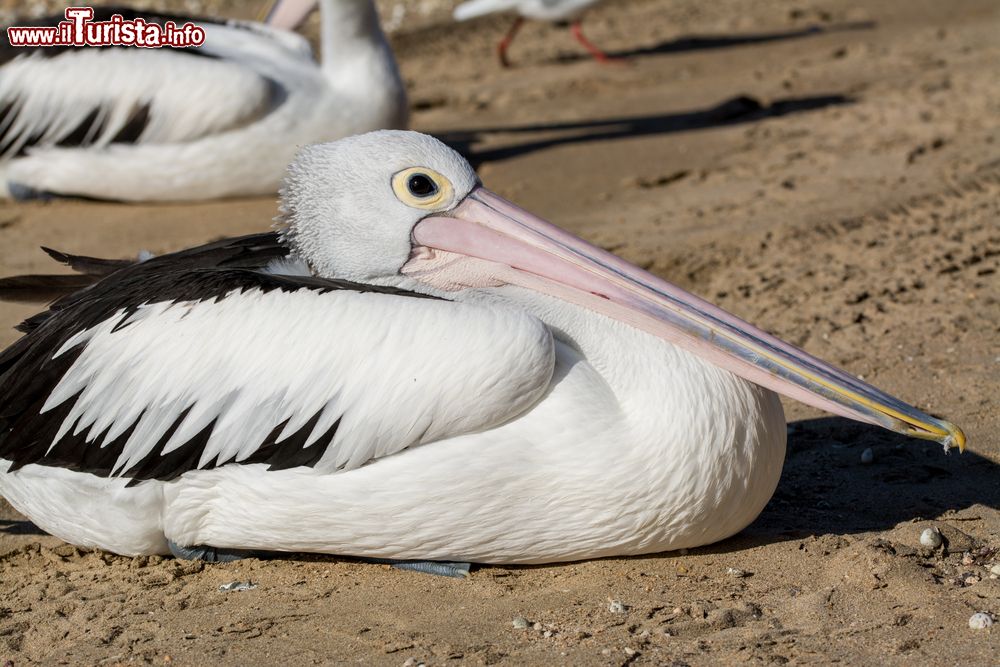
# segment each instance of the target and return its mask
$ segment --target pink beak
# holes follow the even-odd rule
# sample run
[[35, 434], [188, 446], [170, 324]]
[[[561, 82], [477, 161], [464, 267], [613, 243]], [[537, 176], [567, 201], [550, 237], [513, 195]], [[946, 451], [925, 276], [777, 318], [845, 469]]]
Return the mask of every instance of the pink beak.
[[306, 20], [317, 4], [317, 0], [276, 0], [264, 20], [266, 24], [272, 27], [293, 31], [300, 27]]
[[641, 329], [754, 383], [833, 414], [876, 425], [905, 435], [932, 440], [964, 451], [966, 437], [958, 426], [931, 416], [830, 365], [707, 302], [535, 216], [479, 186], [451, 211], [424, 219], [413, 228], [414, 245], [472, 257], [501, 266], [504, 280], [556, 296]]

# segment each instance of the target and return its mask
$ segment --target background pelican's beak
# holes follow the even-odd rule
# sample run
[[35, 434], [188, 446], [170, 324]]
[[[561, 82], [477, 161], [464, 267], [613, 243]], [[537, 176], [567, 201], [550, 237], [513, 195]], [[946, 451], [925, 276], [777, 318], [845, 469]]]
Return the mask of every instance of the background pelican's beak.
[[447, 214], [425, 218], [413, 228], [415, 246], [465, 255], [516, 270], [503, 273], [505, 282], [515, 283], [562, 298], [639, 328], [693, 353], [752, 382], [831, 413], [883, 427], [902, 434], [932, 440], [964, 451], [966, 437], [957, 425], [933, 417], [828, 364], [709, 303], [541, 219], [480, 187]]
[[317, 0], [276, 0], [271, 7], [261, 19], [265, 23], [272, 27], [293, 31], [300, 27], [306, 20], [317, 4]]

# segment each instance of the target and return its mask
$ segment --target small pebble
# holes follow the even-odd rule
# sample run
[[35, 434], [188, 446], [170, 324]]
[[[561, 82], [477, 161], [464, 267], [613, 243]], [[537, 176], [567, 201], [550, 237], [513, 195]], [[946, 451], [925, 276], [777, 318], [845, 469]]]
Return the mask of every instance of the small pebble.
[[961, 561], [963, 565], [968, 566], [975, 564], [975, 558], [969, 553], [964, 553], [962, 557], [962, 561]]
[[980, 577], [973, 575], [963, 577], [965, 578], [963, 580], [965, 586], [971, 586], [976, 584], [980, 582]]
[[941, 545], [943, 541], [940, 531], [935, 527], [928, 528], [923, 531], [920, 536], [920, 543], [924, 546], [933, 549], [935, 549]]
[[992, 574], [1000, 576], [1000, 563], [991, 566], [990, 571]]
[[874, 453], [872, 448], [866, 448], [861, 454], [860, 459], [862, 464], [871, 464], [874, 459]]
[[728, 567], [727, 570], [727, 574], [732, 577], [737, 578], [745, 578], [751, 575], [750, 573], [744, 570], [738, 568]]
[[626, 656], [631, 657], [635, 656], [637, 652], [634, 649], [627, 647], [624, 650]]
[[549, 630], [547, 630], [543, 632], [543, 637], [547, 638], [551, 638], [553, 636], [553, 632]]
[[239, 592], [251, 590], [257, 588], [257, 585], [249, 581], [246, 582], [234, 581], [219, 586], [219, 592]]
[[609, 604], [608, 609], [611, 613], [622, 614], [626, 613], [628, 608], [624, 603], [619, 600], [612, 600]]
[[524, 630], [529, 627], [529, 623], [527, 619], [523, 617], [515, 617], [512, 622], [512, 624], [515, 629]]
[[990, 614], [983, 612], [979, 612], [972, 615], [969, 619], [968, 624], [970, 629], [979, 630], [990, 628], [993, 624], [993, 619]]
[[539, 622], [535, 622], [532, 626], [532, 628], [536, 631], [542, 631], [543, 627], [541, 623]]

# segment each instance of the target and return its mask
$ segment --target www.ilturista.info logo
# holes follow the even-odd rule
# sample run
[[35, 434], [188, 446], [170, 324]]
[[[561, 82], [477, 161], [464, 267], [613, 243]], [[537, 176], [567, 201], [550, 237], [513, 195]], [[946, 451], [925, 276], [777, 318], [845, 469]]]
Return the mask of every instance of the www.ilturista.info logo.
[[70, 7], [65, 10], [65, 20], [53, 27], [7, 27], [8, 42], [15, 47], [86, 46], [123, 46], [147, 48], [159, 48], [164, 47], [183, 48], [201, 46], [205, 41], [205, 29], [189, 21], [178, 27], [174, 21], [166, 21], [162, 24], [150, 22], [142, 18], [124, 19], [122, 15], [116, 13], [107, 21], [93, 21], [94, 9], [90, 7]]

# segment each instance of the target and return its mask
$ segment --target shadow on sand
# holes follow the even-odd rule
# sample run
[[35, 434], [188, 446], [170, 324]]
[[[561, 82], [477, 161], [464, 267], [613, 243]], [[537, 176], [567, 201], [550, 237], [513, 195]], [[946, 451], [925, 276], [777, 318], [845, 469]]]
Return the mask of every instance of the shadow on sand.
[[[540, 123], [519, 126], [470, 128], [437, 133], [437, 137], [460, 152], [475, 166], [482, 163], [504, 160], [560, 145], [667, 134], [754, 122], [759, 120], [854, 103], [854, 99], [846, 95], [832, 94], [816, 96], [778, 99], [767, 105], [750, 96], [738, 96], [707, 109], [669, 114], [625, 117], [569, 122]], [[482, 142], [485, 135], [516, 135], [542, 132], [547, 135], [504, 146], [478, 149], [475, 144]]]
[[[695, 35], [679, 37], [650, 46], [606, 52], [612, 58], [629, 58], [655, 55], [672, 54], [719, 49], [793, 40], [833, 33], [876, 29], [877, 25], [875, 21], [864, 21], [822, 26], [810, 26], [792, 30], [734, 35]], [[570, 62], [591, 59], [587, 53], [573, 53], [557, 56], [553, 61], [560, 62]]]
[[[780, 484], [767, 507], [752, 525], [738, 535], [715, 545], [693, 550], [698, 553], [735, 551], [763, 544], [826, 534], [846, 535], [888, 530], [903, 522], [937, 517], [950, 510], [962, 510], [977, 504], [994, 509], [1000, 508], [1000, 465], [971, 451], [944, 453], [939, 444], [903, 437], [880, 428], [837, 417], [827, 417], [796, 422], [789, 425], [788, 451]], [[868, 448], [873, 449], [874, 461], [868, 465], [861, 463], [861, 453]]]
[[0, 534], [15, 535], [32, 535], [43, 536], [49, 534], [36, 526], [31, 522], [26, 520], [4, 519], [0, 519]]

